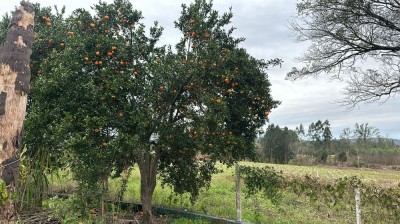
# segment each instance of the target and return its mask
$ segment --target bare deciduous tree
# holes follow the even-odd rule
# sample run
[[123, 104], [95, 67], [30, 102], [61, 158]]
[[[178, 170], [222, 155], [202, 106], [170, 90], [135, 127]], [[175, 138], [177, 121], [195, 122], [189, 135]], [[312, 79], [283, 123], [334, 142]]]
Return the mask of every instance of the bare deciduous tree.
[[342, 102], [351, 108], [360, 103], [367, 103], [386, 100], [400, 92], [400, 2], [396, 0], [302, 0], [297, 6], [298, 15], [292, 26], [297, 35], [299, 41], [311, 41], [312, 44], [304, 55], [297, 60], [306, 64], [301, 68], [293, 68], [286, 78], [293, 80], [310, 76], [317, 76], [323, 74], [329, 74], [333, 78], [343, 79], [343, 75], [348, 75], [348, 84], [345, 90], [346, 97]]

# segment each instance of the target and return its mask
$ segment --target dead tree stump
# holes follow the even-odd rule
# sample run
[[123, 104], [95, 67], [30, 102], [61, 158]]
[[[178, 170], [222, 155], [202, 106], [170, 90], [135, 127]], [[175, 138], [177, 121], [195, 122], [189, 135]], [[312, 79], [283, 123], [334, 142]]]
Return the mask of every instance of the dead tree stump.
[[[6, 182], [8, 194], [15, 192], [19, 174], [19, 168], [20, 152], [22, 148], [22, 129], [26, 111], [27, 97], [30, 87], [30, 80], [31, 76], [30, 67], [30, 57], [32, 53], [32, 45], [34, 41], [34, 8], [32, 4], [22, 0], [20, 7], [13, 13], [8, 29], [6, 41], [0, 48], [0, 180]], [[0, 223], [8, 223], [13, 217], [15, 213], [15, 202], [9, 201], [0, 207]]]

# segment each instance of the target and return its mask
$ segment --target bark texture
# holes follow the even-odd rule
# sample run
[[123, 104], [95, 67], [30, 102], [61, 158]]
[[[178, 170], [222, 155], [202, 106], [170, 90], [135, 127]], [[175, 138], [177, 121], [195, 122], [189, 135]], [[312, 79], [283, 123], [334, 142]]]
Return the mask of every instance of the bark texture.
[[142, 152], [138, 160], [138, 164], [141, 176], [141, 198], [143, 214], [143, 224], [153, 224], [152, 203], [152, 198], [154, 190], [156, 186], [156, 182], [157, 172], [159, 162], [160, 154], [160, 150], [156, 148], [154, 154], [149, 151]]
[[[20, 152], [22, 148], [22, 133], [23, 123], [25, 116], [27, 100], [27, 95], [29, 91], [29, 84], [31, 75], [29, 65], [32, 52], [32, 46], [34, 39], [34, 8], [32, 4], [22, 0], [20, 8], [15, 11], [8, 29], [6, 42], [0, 48], [0, 179], [6, 182], [8, 194], [15, 192], [19, 174], [19, 168]], [[4, 206], [0, 206], [0, 223], [9, 223], [15, 215], [15, 205], [13, 201], [8, 201]]]

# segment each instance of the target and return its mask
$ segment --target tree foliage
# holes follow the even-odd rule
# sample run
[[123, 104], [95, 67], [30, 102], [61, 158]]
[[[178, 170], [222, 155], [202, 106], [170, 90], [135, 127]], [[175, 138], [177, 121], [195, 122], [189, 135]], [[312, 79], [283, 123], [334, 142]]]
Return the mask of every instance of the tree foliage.
[[356, 123], [355, 125], [354, 132], [354, 137], [359, 145], [361, 145], [366, 148], [368, 145], [374, 141], [374, 139], [377, 140], [379, 136], [379, 131], [376, 127], [372, 126], [371, 126], [367, 123], [360, 124]]
[[323, 121], [319, 120], [318, 121], [314, 123], [314, 122], [309, 125], [308, 132], [308, 136], [312, 143], [313, 142], [315, 148], [322, 148], [329, 149], [331, 140], [333, 139], [332, 134], [330, 128], [330, 124], [328, 120]]
[[278, 163], [287, 163], [295, 155], [292, 148], [294, 143], [298, 142], [299, 140], [298, 136], [295, 131], [288, 129], [287, 127], [281, 128], [277, 125], [271, 124], [267, 128], [264, 136], [261, 140], [262, 147], [265, 155], [269, 162]]
[[[325, 73], [341, 80], [344, 74], [349, 74], [348, 85], [345, 89], [346, 97], [342, 102], [348, 106], [353, 107], [362, 102], [373, 102], [396, 95], [400, 91], [399, 54], [400, 47], [398, 41], [400, 26], [399, 16], [400, 12], [400, 3], [395, 0], [337, 0], [333, 1], [319, 0], [302, 0], [297, 6], [297, 21], [293, 22], [292, 26], [297, 35], [299, 41], [312, 41], [308, 51], [298, 60], [306, 64], [302, 69], [295, 68], [286, 76], [290, 79], [297, 79], [309, 76], [317, 76]], [[377, 65], [366, 69], [365, 64], [361, 67], [359, 62], [366, 62]]]
[[267, 122], [269, 112], [280, 103], [272, 99], [266, 69], [281, 62], [277, 59], [267, 61], [255, 59], [237, 45], [244, 39], [231, 36], [235, 28], [227, 28], [233, 15], [230, 11], [221, 15], [213, 9], [210, 1], [198, 0], [188, 6], [183, 5], [181, 17], [174, 23], [183, 35], [175, 47], [161, 46], [157, 43], [162, 36], [162, 29], [156, 24], [148, 29], [141, 22], [142, 16], [128, 1], [116, 0], [112, 4], [100, 3], [94, 6], [95, 16], [83, 9], [75, 10], [70, 17], [64, 18], [62, 13], [54, 15], [45, 10], [38, 18], [39, 22], [37, 47], [41, 49], [35, 52], [33, 65], [35, 73], [26, 126], [26, 142], [32, 157], [38, 149], [47, 149], [54, 165], [70, 167], [79, 183], [79, 192], [83, 203], [97, 201], [99, 189], [112, 173], [117, 174], [137, 163], [141, 174], [141, 196], [147, 222], [151, 220], [151, 198], [156, 182], [156, 176], [161, 177], [163, 184], [171, 185], [176, 193], [190, 192], [194, 200], [202, 188], [208, 186], [213, 173], [218, 172], [214, 164], [221, 162], [230, 165], [241, 159], [254, 157], [254, 142], [259, 128]]

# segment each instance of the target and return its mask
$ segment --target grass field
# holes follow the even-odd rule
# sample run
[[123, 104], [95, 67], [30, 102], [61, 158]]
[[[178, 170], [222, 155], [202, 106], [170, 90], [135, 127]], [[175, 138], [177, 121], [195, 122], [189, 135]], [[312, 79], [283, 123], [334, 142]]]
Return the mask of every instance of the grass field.
[[[344, 198], [342, 202], [335, 206], [326, 205], [323, 201], [310, 202], [307, 197], [300, 197], [292, 192], [285, 191], [281, 201], [277, 204], [273, 204], [266, 198], [260, 194], [254, 197], [246, 198], [242, 195], [243, 220], [252, 223], [305, 223], [309, 224], [314, 223], [355, 223], [355, 213], [354, 200], [352, 197]], [[236, 219], [235, 194], [235, 181], [234, 168], [228, 168], [220, 165], [220, 168], [223, 172], [214, 176], [213, 177], [210, 189], [202, 193], [194, 205], [191, 204], [188, 195], [175, 195], [171, 189], [167, 187], [163, 188], [158, 184], [155, 191], [153, 201], [154, 205], [158, 205], [166, 207], [177, 208], [230, 219]], [[364, 183], [368, 183], [383, 188], [398, 187], [400, 182], [400, 172], [388, 169], [375, 170], [369, 169], [344, 168], [320, 166], [307, 166], [285, 165], [267, 164], [243, 162], [241, 165], [252, 166], [270, 166], [274, 167], [276, 171], [281, 171], [284, 176], [295, 178], [300, 178], [305, 176], [306, 174], [319, 179], [324, 182], [328, 182], [333, 181], [338, 178], [356, 176]], [[362, 209], [362, 215], [363, 223], [385, 224], [396, 223], [400, 222], [376, 205], [364, 202]], [[140, 181], [137, 166], [132, 171], [123, 200], [138, 202]], [[109, 186], [110, 192], [109, 197], [113, 200], [121, 183], [121, 179], [114, 179], [109, 181]], [[52, 186], [53, 190], [63, 188], [71, 188], [72, 182], [66, 184], [54, 179]], [[181, 220], [177, 223], [185, 223], [185, 220]]]

